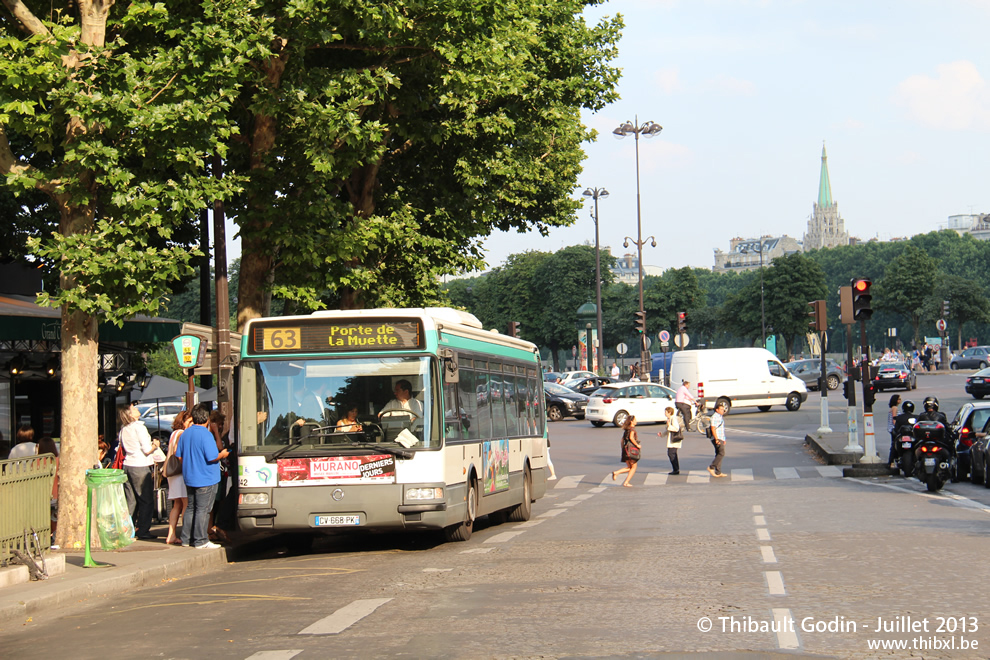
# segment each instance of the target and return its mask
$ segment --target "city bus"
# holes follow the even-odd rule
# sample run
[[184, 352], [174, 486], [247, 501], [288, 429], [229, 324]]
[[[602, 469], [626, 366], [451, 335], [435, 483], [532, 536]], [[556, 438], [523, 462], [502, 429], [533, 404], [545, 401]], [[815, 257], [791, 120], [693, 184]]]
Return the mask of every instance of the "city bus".
[[532, 502], [546, 494], [547, 434], [539, 350], [532, 343], [484, 329], [474, 315], [448, 308], [321, 311], [305, 316], [252, 319], [245, 327], [235, 385], [239, 536], [275, 533], [335, 534], [360, 531], [443, 530], [449, 541], [469, 540], [476, 519], [486, 514], [494, 523], [529, 520]]

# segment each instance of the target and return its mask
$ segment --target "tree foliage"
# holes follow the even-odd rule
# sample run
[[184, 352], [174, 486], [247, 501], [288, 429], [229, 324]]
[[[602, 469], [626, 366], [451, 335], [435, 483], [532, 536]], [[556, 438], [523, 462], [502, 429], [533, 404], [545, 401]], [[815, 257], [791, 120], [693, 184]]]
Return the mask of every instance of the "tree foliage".
[[924, 307], [938, 280], [938, 264], [924, 251], [913, 245], [908, 245], [887, 267], [882, 279], [876, 283], [871, 292], [874, 297], [874, 305], [881, 309], [899, 314], [909, 320], [913, 328], [913, 340], [916, 346], [919, 342], [919, 331], [921, 322], [924, 317]]

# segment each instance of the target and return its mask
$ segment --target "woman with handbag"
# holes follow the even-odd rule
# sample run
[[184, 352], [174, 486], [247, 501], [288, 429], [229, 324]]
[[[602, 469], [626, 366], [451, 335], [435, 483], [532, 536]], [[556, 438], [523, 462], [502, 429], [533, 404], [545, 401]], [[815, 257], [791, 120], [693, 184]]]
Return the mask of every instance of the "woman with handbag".
[[636, 430], [636, 420], [635, 416], [630, 415], [623, 426], [621, 460], [626, 463], [627, 467], [612, 472], [612, 479], [615, 480], [617, 474], [621, 474], [628, 473], [622, 485], [625, 487], [631, 487], [631, 480], [636, 471], [636, 467], [641, 453], [641, 446], [638, 440], [638, 434]]
[[[668, 406], [665, 411], [667, 422], [667, 431], [666, 436], [668, 457], [671, 463], [672, 469], [670, 475], [679, 475], [679, 467], [678, 450], [681, 446], [683, 438], [683, 430], [685, 426], [680, 412], [673, 407]], [[663, 434], [658, 433], [658, 436]]]
[[181, 545], [181, 541], [178, 535], [177, 526], [183, 515], [187, 505], [187, 492], [183, 478], [181, 459], [175, 454], [179, 439], [182, 433], [192, 422], [191, 414], [186, 410], [181, 410], [174, 419], [172, 426], [173, 431], [169, 439], [167, 459], [165, 465], [165, 472], [169, 485], [168, 498], [173, 503], [169, 515], [169, 528], [166, 543], [173, 545]]

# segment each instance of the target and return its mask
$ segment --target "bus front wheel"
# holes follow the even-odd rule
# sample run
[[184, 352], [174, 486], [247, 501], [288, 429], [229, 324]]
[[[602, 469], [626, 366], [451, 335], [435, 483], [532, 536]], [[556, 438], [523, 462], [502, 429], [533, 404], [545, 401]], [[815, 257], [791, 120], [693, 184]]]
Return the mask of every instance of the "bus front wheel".
[[531, 516], [532, 506], [531, 485], [532, 477], [528, 464], [524, 471], [523, 494], [523, 498], [522, 502], [514, 507], [509, 511], [508, 518], [509, 522], [525, 522], [529, 520]]
[[471, 538], [473, 530], [473, 526], [477, 513], [477, 486], [473, 474], [468, 483], [468, 490], [466, 500], [466, 505], [465, 520], [458, 524], [452, 526], [445, 529], [445, 534], [448, 541], [453, 541], [458, 542], [467, 541]]

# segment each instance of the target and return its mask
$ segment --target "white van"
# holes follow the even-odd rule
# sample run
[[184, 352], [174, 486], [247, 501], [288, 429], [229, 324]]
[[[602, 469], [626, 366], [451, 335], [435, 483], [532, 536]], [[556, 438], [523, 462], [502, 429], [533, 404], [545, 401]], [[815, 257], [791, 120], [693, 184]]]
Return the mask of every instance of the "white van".
[[685, 380], [689, 381], [698, 399], [705, 399], [707, 407], [713, 408], [718, 401], [725, 401], [727, 410], [733, 406], [756, 406], [762, 411], [767, 411], [774, 405], [785, 405], [788, 410], [797, 411], [808, 396], [806, 384], [800, 379], [790, 374], [780, 361], [768, 350], [761, 348], [732, 348], [728, 349], [690, 350], [674, 352], [671, 366], [671, 385], [676, 388]]

